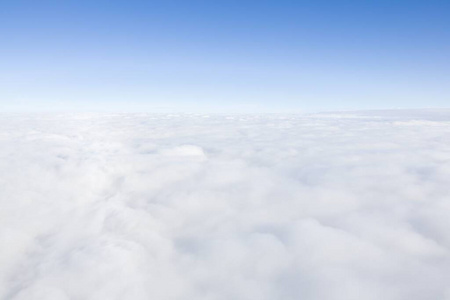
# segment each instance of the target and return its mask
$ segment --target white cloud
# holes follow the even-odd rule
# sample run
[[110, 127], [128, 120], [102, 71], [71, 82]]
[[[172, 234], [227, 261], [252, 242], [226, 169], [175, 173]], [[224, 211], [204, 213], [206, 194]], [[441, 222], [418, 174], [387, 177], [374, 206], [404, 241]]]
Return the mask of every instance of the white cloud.
[[450, 299], [448, 280], [450, 276], [450, 112], [422, 111], [388, 111], [307, 115], [149, 115], [141, 114], [85, 115], [1, 115], [0, 120], [0, 299], [263, 299], [415, 299]]

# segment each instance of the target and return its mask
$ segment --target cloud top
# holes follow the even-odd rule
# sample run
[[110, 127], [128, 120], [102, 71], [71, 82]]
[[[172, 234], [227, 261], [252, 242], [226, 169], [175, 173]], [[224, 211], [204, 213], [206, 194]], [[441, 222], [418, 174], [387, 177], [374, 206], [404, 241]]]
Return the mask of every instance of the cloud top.
[[450, 173], [450, 113], [425, 111], [388, 111], [298, 115], [165, 115], [137, 114], [83, 115], [2, 115], [0, 119], [0, 293], [0, 299], [215, 299], [330, 299], [334, 300], [365, 299], [450, 299], [448, 280], [450, 276], [450, 203], [449, 199]]

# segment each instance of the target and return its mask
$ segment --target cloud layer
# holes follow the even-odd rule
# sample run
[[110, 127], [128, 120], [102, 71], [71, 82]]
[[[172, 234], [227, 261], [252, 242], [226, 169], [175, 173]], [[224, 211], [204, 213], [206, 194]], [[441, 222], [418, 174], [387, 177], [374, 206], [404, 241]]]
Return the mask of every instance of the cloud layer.
[[89, 115], [1, 115], [0, 121], [0, 299], [44, 299], [48, 300], [87, 299], [190, 299], [223, 300], [236, 299], [333, 300], [450, 299], [450, 111], [379, 111], [372, 112], [301, 115], [149, 115], [145, 114]]

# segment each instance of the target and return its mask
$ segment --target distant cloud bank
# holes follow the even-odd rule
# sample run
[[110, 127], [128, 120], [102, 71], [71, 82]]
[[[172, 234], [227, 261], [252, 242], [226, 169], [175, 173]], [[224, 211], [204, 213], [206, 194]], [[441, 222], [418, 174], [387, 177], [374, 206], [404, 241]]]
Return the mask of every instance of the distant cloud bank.
[[29, 300], [112, 299], [297, 300], [404, 300], [450, 299], [450, 111], [388, 111], [294, 115], [196, 115], [142, 114], [0, 115], [0, 299]]

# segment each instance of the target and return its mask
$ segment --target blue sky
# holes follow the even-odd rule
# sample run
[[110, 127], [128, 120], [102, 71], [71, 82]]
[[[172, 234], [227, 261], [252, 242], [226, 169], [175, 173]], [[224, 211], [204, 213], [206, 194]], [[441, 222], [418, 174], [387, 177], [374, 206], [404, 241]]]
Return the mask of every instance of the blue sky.
[[275, 112], [399, 108], [450, 107], [450, 1], [363, 1], [142, 1], [138, 0], [120, 1], [11, 1], [0, 1], [0, 111], [129, 111], [226, 112]]

